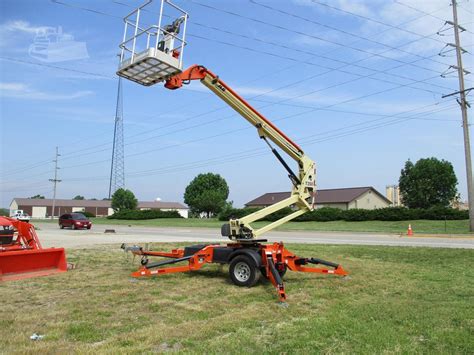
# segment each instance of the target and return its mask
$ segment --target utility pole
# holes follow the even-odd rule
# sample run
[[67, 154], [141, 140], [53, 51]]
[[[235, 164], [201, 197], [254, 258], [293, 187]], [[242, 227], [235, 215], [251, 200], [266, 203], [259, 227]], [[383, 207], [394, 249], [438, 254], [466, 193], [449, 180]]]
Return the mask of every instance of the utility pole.
[[[457, 66], [453, 68], [458, 70], [459, 90], [460, 99], [457, 100], [461, 108], [462, 114], [462, 122], [464, 137], [465, 158], [467, 181], [470, 228], [470, 232], [474, 232], [474, 192], [472, 170], [471, 150], [469, 132], [469, 128], [467, 110], [469, 104], [466, 100], [466, 91], [464, 84], [464, 76], [465, 70], [463, 69], [462, 58], [462, 52], [466, 51], [461, 47], [459, 33], [459, 29], [466, 30], [458, 24], [457, 7], [457, 0], [452, 0], [453, 16], [453, 25], [455, 40], [455, 45], [457, 60]], [[451, 95], [446, 95], [443, 97], [450, 96]]]
[[54, 219], [54, 216], [56, 199], [57, 183], [61, 182], [62, 181], [58, 179], [58, 168], [59, 170], [58, 163], [58, 158], [60, 155], [58, 152], [58, 147], [56, 147], [56, 151], [55, 158], [53, 161], [55, 164], [54, 174], [54, 178], [53, 179], [49, 179], [49, 181], [53, 182], [53, 187], [54, 185], [53, 192], [53, 201], [52, 208], [51, 219]]

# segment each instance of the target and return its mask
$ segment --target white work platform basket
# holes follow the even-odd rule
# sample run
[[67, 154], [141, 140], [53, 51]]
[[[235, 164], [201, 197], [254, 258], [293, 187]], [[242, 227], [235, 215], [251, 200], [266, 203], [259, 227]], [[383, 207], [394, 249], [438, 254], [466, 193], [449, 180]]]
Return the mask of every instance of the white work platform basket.
[[[153, 12], [151, 6], [152, 0], [147, 1], [124, 18], [125, 26], [123, 40], [119, 47], [121, 48], [119, 69], [116, 73], [120, 76], [146, 86], [152, 85], [166, 80], [182, 71], [183, 65], [183, 52], [186, 44], [185, 37], [188, 14], [168, 0], [161, 0], [159, 12]], [[150, 25], [151, 21], [146, 22], [150, 19], [156, 18], [158, 14], [158, 25]], [[168, 25], [162, 25], [165, 21]]]

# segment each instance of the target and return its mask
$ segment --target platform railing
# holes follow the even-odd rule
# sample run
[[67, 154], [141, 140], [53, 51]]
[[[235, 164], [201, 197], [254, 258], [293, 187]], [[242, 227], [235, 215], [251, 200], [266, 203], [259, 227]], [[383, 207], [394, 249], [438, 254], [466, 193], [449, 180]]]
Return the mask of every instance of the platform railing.
[[[179, 50], [179, 67], [181, 70], [183, 63], [183, 54], [186, 43], [185, 38], [187, 25], [188, 15], [184, 10], [167, 0], [161, 0], [159, 16], [157, 25], [140, 26], [142, 12], [152, 12], [144, 8], [152, 2], [152, 0], [148, 0], [144, 4], [130, 12], [124, 19], [125, 26], [124, 27], [123, 39], [119, 46], [121, 48], [120, 59], [120, 63], [130, 60], [129, 64], [132, 64], [136, 56], [143, 51], [152, 48], [159, 51], [159, 43], [167, 36], [172, 36], [176, 44], [170, 50], [170, 56], [175, 50]], [[176, 10], [183, 19], [182, 30], [182, 34], [180, 35], [167, 32], [162, 26], [165, 4]], [[155, 36], [154, 46], [151, 44]], [[144, 43], [144, 45], [140, 46], [140, 43]]]

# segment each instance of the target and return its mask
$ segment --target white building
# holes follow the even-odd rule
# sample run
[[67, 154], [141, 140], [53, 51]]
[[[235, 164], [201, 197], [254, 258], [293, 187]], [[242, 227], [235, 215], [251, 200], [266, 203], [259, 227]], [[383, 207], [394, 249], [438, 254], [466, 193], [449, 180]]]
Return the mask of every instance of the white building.
[[[110, 200], [82, 200], [56, 199], [55, 206], [54, 216], [58, 218], [61, 214], [76, 212], [88, 212], [93, 214], [98, 217], [102, 217], [112, 215], [113, 211]], [[22, 210], [34, 218], [45, 218], [50, 217], [52, 213], [53, 199], [41, 199], [19, 198], [14, 198], [10, 205], [10, 213], [14, 210]], [[164, 211], [169, 211], [176, 210], [183, 218], [188, 218], [188, 207], [180, 203], [174, 202], [152, 201], [139, 201], [137, 209], [144, 210], [156, 209]]]

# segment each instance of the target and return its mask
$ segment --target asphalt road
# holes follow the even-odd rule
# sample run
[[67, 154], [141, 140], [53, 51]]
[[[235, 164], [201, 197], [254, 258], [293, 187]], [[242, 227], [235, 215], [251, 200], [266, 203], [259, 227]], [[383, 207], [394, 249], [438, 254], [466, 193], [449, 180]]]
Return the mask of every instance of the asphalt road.
[[[40, 240], [44, 247], [87, 248], [100, 244], [123, 243], [139, 245], [150, 242], [219, 242], [224, 243], [230, 241], [220, 236], [220, 230], [216, 229], [192, 228], [131, 227], [125, 226], [101, 225], [94, 225], [91, 230], [77, 230], [61, 229], [54, 223], [35, 223]], [[474, 249], [474, 238], [449, 237], [411, 237], [385, 234], [363, 233], [329, 232], [287, 231], [283, 232], [270, 232], [265, 236], [269, 242], [280, 241], [288, 243], [331, 244], [360, 245], [409, 246], [416, 247], [461, 248]], [[115, 229], [115, 234], [104, 233], [105, 229]]]

